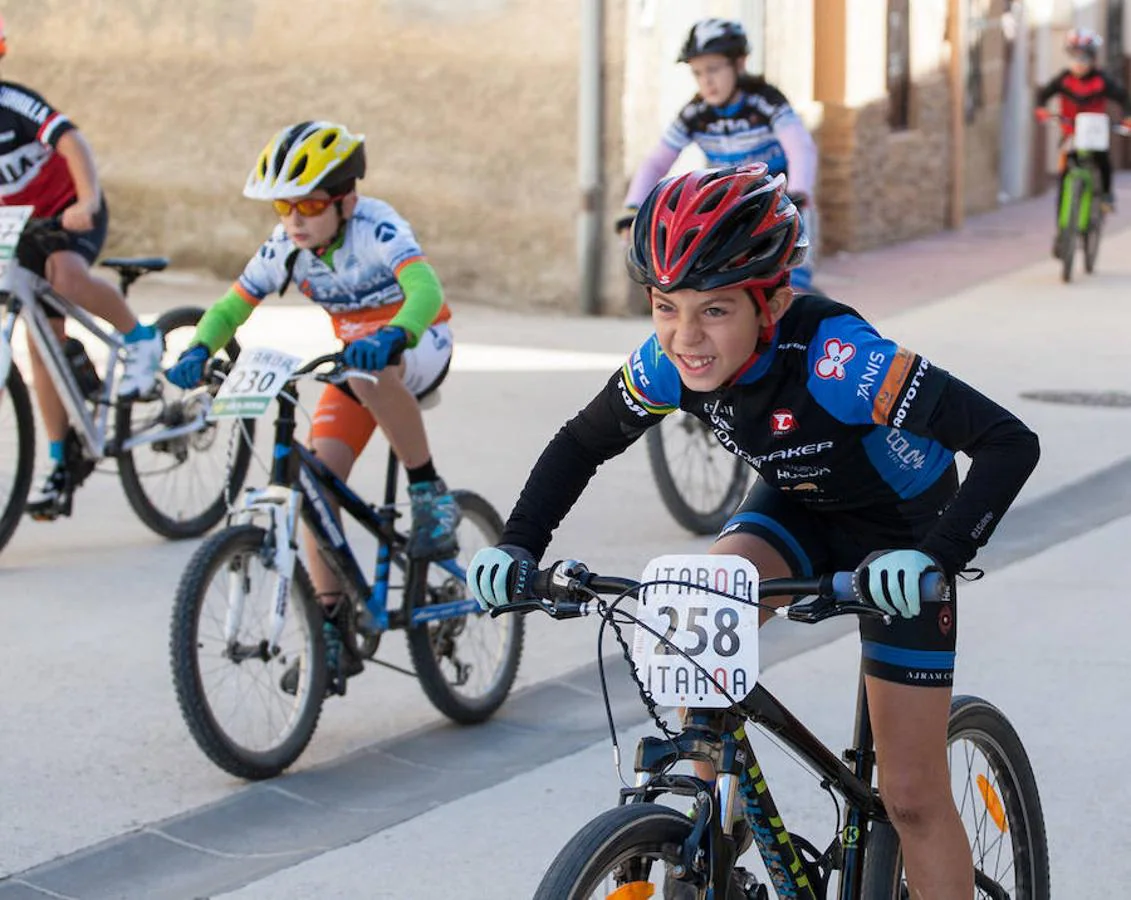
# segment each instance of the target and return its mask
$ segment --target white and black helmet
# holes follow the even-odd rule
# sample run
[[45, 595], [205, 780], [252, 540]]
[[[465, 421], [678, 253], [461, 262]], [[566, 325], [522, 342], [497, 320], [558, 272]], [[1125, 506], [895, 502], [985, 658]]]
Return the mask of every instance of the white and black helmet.
[[709, 54], [720, 54], [733, 59], [748, 55], [750, 48], [746, 32], [742, 24], [737, 21], [718, 18], [707, 18], [696, 23], [691, 29], [681, 51], [678, 62], [688, 62], [697, 57]]

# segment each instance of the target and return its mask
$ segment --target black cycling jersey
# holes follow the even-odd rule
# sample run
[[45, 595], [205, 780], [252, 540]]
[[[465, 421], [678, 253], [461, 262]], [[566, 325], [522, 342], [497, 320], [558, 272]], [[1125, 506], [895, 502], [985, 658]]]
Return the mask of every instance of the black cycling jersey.
[[[540, 558], [557, 526], [601, 463], [622, 452], [666, 414], [682, 408], [710, 426], [722, 444], [756, 469], [767, 485], [814, 512], [851, 510], [864, 520], [896, 522], [906, 518], [908, 540], [938, 561], [949, 576], [956, 574], [985, 543], [1036, 464], [1039, 453], [1037, 437], [1011, 413], [919, 355], [880, 336], [854, 309], [830, 300], [808, 295], [797, 297], [778, 324], [772, 345], [732, 384], [706, 394], [687, 389], [653, 334], [587, 407], [562, 427], [538, 460], [505, 527], [502, 543], [522, 546]], [[939, 508], [948, 507], [925, 537], [909, 523], [921, 520], [921, 507]], [[968, 453], [973, 462], [961, 489], [954, 494], [954, 452]]]

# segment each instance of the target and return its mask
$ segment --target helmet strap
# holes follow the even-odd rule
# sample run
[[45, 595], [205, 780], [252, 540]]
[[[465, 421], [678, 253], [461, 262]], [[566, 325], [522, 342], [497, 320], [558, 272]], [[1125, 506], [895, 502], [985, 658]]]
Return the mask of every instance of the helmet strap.
[[[766, 287], [747, 287], [746, 292], [763, 318], [763, 324], [760, 330], [756, 347], [748, 358], [727, 382], [727, 386], [733, 385], [748, 371], [755, 365], [768, 348], [772, 345], [776, 331], [777, 324], [773, 321], [769, 306], [769, 298]], [[780, 282], [768, 288], [771, 293], [787, 282]]]

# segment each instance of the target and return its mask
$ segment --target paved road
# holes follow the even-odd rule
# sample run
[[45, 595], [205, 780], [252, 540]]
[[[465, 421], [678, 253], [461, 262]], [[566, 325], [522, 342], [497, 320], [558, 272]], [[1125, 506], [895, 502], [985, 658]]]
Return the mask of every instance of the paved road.
[[[73, 519], [48, 526], [26, 523], [0, 558], [0, 627], [4, 634], [0, 798], [0, 897], [206, 897], [397, 896], [525, 897], [569, 832], [615, 798], [600, 708], [593, 692], [593, 628], [532, 621], [518, 694], [493, 724], [472, 731], [443, 727], [412, 680], [382, 670], [353, 682], [347, 701], [329, 704], [313, 743], [293, 773], [267, 786], [247, 787], [213, 768], [195, 748], [177, 714], [168, 674], [167, 637], [170, 597], [194, 542], [171, 544], [150, 535], [129, 511], [114, 477], [99, 477], [84, 488]], [[1126, 390], [1126, 287], [1131, 281], [1131, 236], [1119, 235], [1105, 246], [1100, 275], [1066, 288], [1049, 260], [925, 305], [900, 308], [896, 287], [884, 291], [883, 330], [1011, 405], [1042, 435], [1043, 461], [1020, 501], [1030, 505], [1003, 525], [997, 569], [965, 593], [958, 689], [990, 695], [1007, 709], [1031, 747], [1045, 795], [1059, 896], [1098, 896], [1131, 875], [1116, 844], [1131, 793], [1119, 776], [1125, 743], [1126, 653], [1106, 636], [1128, 619], [1119, 599], [1126, 577], [1129, 418], [1125, 410], [1040, 404], [1019, 395], [1041, 389]], [[647, 332], [646, 322], [536, 317], [462, 308], [456, 321], [459, 351], [441, 406], [427, 415], [438, 461], [451, 484], [473, 486], [506, 512], [544, 441], [602, 384], [615, 362]], [[670, 521], [655, 495], [641, 446], [605, 467], [558, 535], [550, 554], [580, 556], [600, 570], [634, 573], [657, 553], [699, 546]], [[855, 681], [855, 638], [847, 638], [769, 669], [767, 680], [823, 737], [846, 740]], [[246, 344], [286, 342], [297, 353], [318, 353], [329, 335], [312, 311], [282, 304], [257, 313], [245, 332]], [[217, 285], [166, 279], [139, 293], [139, 304], [151, 313], [188, 299], [204, 303]], [[376, 496], [383, 467], [381, 446], [370, 448], [358, 472], [360, 489]], [[631, 695], [618, 682], [616, 703], [626, 725], [625, 748], [641, 718]], [[783, 764], [777, 793], [788, 816], [804, 784]], [[800, 832], [828, 809], [820, 796], [795, 808]], [[1076, 864], [1085, 855], [1108, 862], [1086, 877]], [[768, 635], [777, 657], [786, 656], [788, 640]], [[396, 661], [405, 655], [395, 639], [381, 652]]]

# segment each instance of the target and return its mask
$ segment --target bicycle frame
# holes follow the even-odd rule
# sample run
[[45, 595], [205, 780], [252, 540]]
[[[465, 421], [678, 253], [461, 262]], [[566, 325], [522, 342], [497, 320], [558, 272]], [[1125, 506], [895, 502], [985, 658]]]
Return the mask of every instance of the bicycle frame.
[[[1090, 225], [1092, 216], [1092, 205], [1095, 194], [1095, 177], [1092, 166], [1089, 160], [1090, 156], [1087, 151], [1073, 151], [1077, 161], [1073, 162], [1073, 154], [1069, 154], [1069, 160], [1065, 173], [1058, 215], [1058, 227], [1062, 232], [1074, 227], [1078, 232], [1083, 233], [1087, 231]], [[1080, 205], [1076, 224], [1070, 222], [1073, 190], [1075, 182], [1081, 182]]]
[[[841, 870], [839, 900], [861, 900], [864, 855], [870, 821], [888, 819], [879, 795], [871, 786], [875, 762], [872, 733], [862, 674], [858, 694], [854, 747], [845, 752], [846, 765], [759, 683], [735, 710], [689, 710], [682, 733], [672, 739], [645, 736], [638, 745], [636, 759], [637, 785], [621, 791], [621, 801], [644, 801], [671, 786], [663, 773], [679, 759], [708, 761], [715, 767], [717, 802], [724, 835], [730, 833], [737, 795], [742, 793], [747, 820], [778, 897], [810, 899], [818, 896], [796, 847], [779, 814], [745, 732], [747, 718], [782, 740], [847, 801], [844, 826], [826, 852]], [[712, 872], [730, 871], [734, 863], [724, 842], [712, 842]], [[685, 852], [695, 843], [689, 840]]]
[[[391, 563], [405, 570], [408, 566], [404, 553], [408, 539], [394, 528], [398, 460], [391, 447], [389, 451], [383, 506], [375, 508], [361, 498], [319, 460], [310, 449], [294, 441], [296, 397], [285, 390], [277, 396], [279, 412], [276, 418], [272, 469], [268, 487], [250, 492], [236, 521], [246, 522], [265, 509], [271, 517], [276, 568], [281, 580], [276, 602], [276, 626], [280, 631], [297, 547], [295, 537], [299, 517], [312, 531], [324, 557], [353, 599], [360, 601], [366, 612], [358, 623], [360, 630], [371, 633], [417, 626], [424, 623], [482, 612], [474, 599], [430, 604], [423, 608], [390, 610], [388, 606]], [[335, 515], [328, 501], [332, 498], [378, 540], [374, 582], [370, 585], [346, 539], [339, 515]], [[467, 574], [454, 559], [431, 562], [463, 582]]]
[[[125, 342], [117, 335], [101, 327], [91, 315], [54, 291], [45, 280], [13, 263], [0, 278], [0, 299], [6, 300], [7, 310], [0, 332], [0, 339], [9, 348], [5, 356], [9, 356], [16, 321], [23, 313], [29, 336], [55, 387], [87, 455], [96, 460], [107, 456], [110, 403], [99, 404], [97, 414], [92, 414], [63, 353], [63, 346], [55, 334], [45, 310], [45, 306], [77, 322], [110, 349], [109, 358], [102, 376], [106, 398], [112, 396], [119, 363], [119, 353]], [[6, 380], [7, 374], [6, 370], [0, 374], [0, 384]]]

